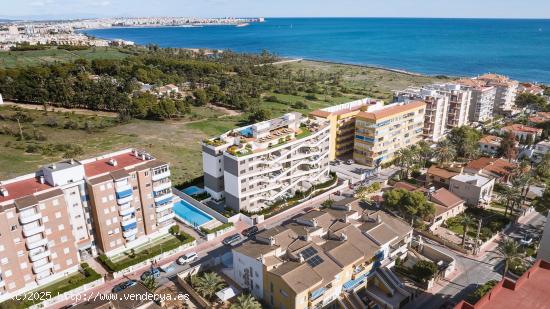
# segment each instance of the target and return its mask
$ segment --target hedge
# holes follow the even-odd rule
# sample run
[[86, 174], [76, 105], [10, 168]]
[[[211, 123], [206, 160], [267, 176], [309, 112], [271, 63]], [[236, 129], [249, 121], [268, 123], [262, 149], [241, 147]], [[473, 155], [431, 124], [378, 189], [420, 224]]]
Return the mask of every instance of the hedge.
[[229, 227], [233, 226], [233, 224], [232, 222], [228, 222], [221, 225], [212, 229], [210, 229], [202, 227], [200, 229], [203, 233], [208, 234], [212, 234], [225, 229]]

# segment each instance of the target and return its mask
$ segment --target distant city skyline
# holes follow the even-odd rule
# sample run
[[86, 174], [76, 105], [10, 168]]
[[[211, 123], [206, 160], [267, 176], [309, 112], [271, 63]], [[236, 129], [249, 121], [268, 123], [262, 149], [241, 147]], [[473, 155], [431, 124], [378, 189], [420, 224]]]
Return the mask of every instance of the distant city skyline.
[[431, 0], [387, 0], [383, 1], [345, 0], [336, 1], [330, 0], [281, 0], [277, 1], [259, 0], [166, 0], [162, 1], [126, 0], [40, 0], [21, 1], [0, 0], [0, 18], [17, 19], [55, 19], [154, 16], [237, 17], [245, 16], [254, 17], [419, 17], [434, 18], [438, 17], [447, 18], [550, 18], [550, 2], [546, 0], [527, 0], [522, 2], [512, 1], [487, 0], [483, 1], [473, 0], [451, 1]]

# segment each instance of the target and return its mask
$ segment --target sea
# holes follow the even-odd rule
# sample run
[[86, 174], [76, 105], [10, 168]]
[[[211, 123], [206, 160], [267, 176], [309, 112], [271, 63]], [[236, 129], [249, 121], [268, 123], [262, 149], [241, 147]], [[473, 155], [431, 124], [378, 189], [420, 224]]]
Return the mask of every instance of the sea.
[[253, 23], [244, 27], [237, 27], [233, 25], [192, 27], [160, 27], [118, 28], [83, 30], [87, 34], [102, 38], [131, 40], [140, 45], [155, 44], [162, 47], [228, 49], [240, 52], [260, 52], [265, 49], [282, 57], [300, 58], [398, 69], [428, 75], [473, 76], [489, 72], [503, 74], [520, 81], [550, 83], [550, 20], [520, 19], [426, 19], [404, 18], [268, 18], [262, 23]]

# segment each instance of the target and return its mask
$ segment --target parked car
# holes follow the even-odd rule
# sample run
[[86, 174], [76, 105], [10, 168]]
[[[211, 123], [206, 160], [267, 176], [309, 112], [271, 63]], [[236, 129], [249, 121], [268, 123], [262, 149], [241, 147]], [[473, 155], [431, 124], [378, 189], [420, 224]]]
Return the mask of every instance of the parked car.
[[141, 280], [145, 280], [150, 276], [152, 276], [153, 278], [157, 278], [160, 277], [161, 273], [161, 272], [159, 268], [153, 268], [153, 269], [146, 271], [140, 276]]
[[350, 159], [346, 161], [346, 164], [350, 165], [354, 164], [354, 160]]
[[128, 288], [137, 284], [137, 281], [135, 280], [129, 280], [119, 284], [114, 287], [113, 286], [112, 292], [115, 293], [122, 291]]
[[520, 244], [522, 245], [526, 245], [526, 246], [531, 244], [533, 241], [532, 237], [526, 236], [520, 240]]
[[257, 226], [253, 226], [244, 230], [243, 229], [242, 235], [246, 237], [251, 237], [255, 235], [259, 232], [259, 230]]
[[176, 260], [177, 264], [182, 265], [189, 263], [197, 259], [198, 257], [197, 253], [193, 252], [191, 252], [181, 256]]
[[223, 240], [223, 244], [232, 246], [238, 243], [243, 239], [241, 235], [239, 234], [235, 234], [228, 237]]

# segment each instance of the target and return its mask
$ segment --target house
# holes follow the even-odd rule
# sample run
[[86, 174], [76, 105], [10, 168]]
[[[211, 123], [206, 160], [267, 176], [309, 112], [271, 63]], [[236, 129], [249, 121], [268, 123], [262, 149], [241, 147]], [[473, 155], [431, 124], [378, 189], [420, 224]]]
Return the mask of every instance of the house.
[[540, 86], [536, 84], [528, 83], [520, 83], [518, 87], [518, 93], [527, 93], [535, 95], [543, 95], [544, 93], [544, 89]]
[[162, 86], [158, 88], [157, 89], [157, 93], [162, 96], [167, 95], [179, 93], [179, 88], [176, 86], [172, 84], [167, 84], [169, 85]]
[[484, 135], [479, 141], [479, 146], [481, 153], [490, 155], [491, 156], [497, 156], [499, 153], [500, 145], [503, 139], [497, 136], [489, 135]]
[[430, 225], [429, 229], [433, 231], [439, 227], [447, 219], [456, 216], [464, 212], [465, 208], [465, 201], [453, 193], [448, 190], [444, 188], [441, 188], [432, 193], [429, 193], [428, 198], [434, 205], [436, 211], [433, 219]]
[[464, 173], [479, 174], [488, 177], [496, 178], [496, 182], [509, 182], [513, 176], [518, 166], [517, 164], [504, 159], [498, 158], [481, 157], [480, 159], [473, 160], [468, 163], [464, 169]]
[[427, 186], [443, 187], [448, 188], [450, 183], [451, 178], [462, 173], [463, 168], [459, 166], [448, 166], [442, 167], [435, 165], [429, 166], [426, 176], [426, 182]]
[[534, 147], [531, 159], [534, 162], [541, 162], [544, 157], [550, 150], [550, 140], [546, 140], [538, 143]]
[[533, 126], [534, 126], [548, 122], [550, 122], [550, 112], [538, 112], [533, 116], [529, 117], [529, 124]]
[[538, 309], [547, 309], [550, 303], [550, 262], [539, 259], [520, 277], [516, 280], [505, 278], [498, 283], [479, 300], [475, 304], [471, 304], [463, 300], [453, 308], [456, 309], [517, 309], [521, 308]]
[[534, 141], [541, 136], [543, 130], [541, 129], [523, 125], [521, 124], [513, 124], [502, 128], [500, 131], [503, 135], [509, 132], [513, 133], [518, 141], [530, 141], [528, 140]]
[[460, 174], [451, 178], [450, 183], [449, 190], [457, 196], [464, 200], [466, 205], [472, 206], [476, 207], [486, 205], [490, 203], [495, 182], [495, 178], [490, 178], [477, 174]]

